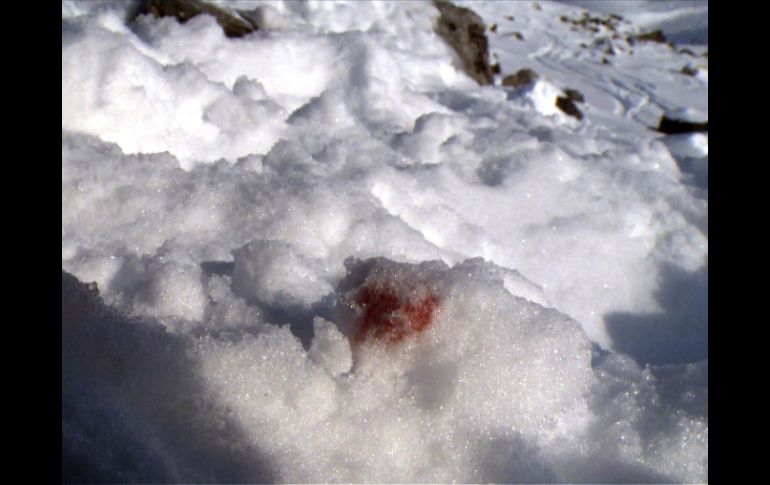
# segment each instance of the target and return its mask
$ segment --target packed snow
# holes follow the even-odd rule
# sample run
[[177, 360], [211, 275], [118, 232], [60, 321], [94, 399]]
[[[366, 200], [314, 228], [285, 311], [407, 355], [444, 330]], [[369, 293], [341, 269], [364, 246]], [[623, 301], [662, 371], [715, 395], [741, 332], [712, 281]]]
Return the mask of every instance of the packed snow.
[[[630, 2], [455, 1], [479, 14], [488, 27], [490, 54], [502, 69], [494, 85], [481, 87], [459, 68], [454, 51], [432, 30], [440, 14], [432, 2], [282, 1], [241, 0], [216, 4], [255, 16], [264, 28], [241, 38], [227, 38], [213, 16], [199, 15], [182, 24], [172, 18], [134, 17], [136, 2], [62, 1], [62, 474], [65, 481], [160, 482], [603, 482], [708, 482], [708, 132], [663, 135], [654, 129], [662, 115], [701, 123], [708, 120], [707, 1]], [[555, 105], [566, 88], [583, 93], [582, 120], [568, 115]], [[525, 87], [503, 87], [500, 79], [523, 68], [533, 69], [539, 77]], [[634, 41], [633, 36], [659, 28], [674, 44]], [[612, 25], [577, 20], [619, 14]]]

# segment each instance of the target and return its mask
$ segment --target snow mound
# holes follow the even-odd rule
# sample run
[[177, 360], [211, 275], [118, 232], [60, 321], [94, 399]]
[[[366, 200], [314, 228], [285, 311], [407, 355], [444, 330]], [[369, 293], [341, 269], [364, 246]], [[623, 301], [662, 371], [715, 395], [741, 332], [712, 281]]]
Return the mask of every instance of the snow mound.
[[[670, 373], [661, 381], [623, 356], [597, 354], [579, 324], [565, 315], [507, 293], [502, 282], [477, 264], [450, 267], [438, 262], [407, 264], [381, 259], [347, 261], [347, 274], [336, 290], [337, 309], [332, 320], [316, 317], [312, 323], [315, 334], [307, 351], [286, 325], [258, 324], [247, 329], [195, 336], [166, 334], [145, 323], [125, 320], [109, 311], [70, 276], [63, 273], [63, 338], [68, 344], [64, 359], [65, 370], [84, 379], [67, 383], [66, 401], [83, 383], [159, 435], [135, 466], [173, 469], [184, 482], [203, 475], [214, 481], [243, 473], [242, 464], [212, 471], [189, 462], [197, 440], [220, 439], [225, 428], [234, 428], [226, 446], [238, 457], [248, 450], [268, 464], [274, 480], [282, 482], [531, 481], [609, 481], [629, 475], [643, 481], [664, 477], [670, 480], [699, 481], [705, 479], [705, 463], [691, 459], [703, 453], [707, 437], [702, 408], [674, 415], [664, 412], [685, 393], [701, 392]], [[189, 447], [167, 447], [180, 433], [172, 423], [184, 421], [199, 422]], [[106, 367], [100, 363], [113, 354], [132, 358], [128, 348], [143, 348], [144, 361], [139, 365], [127, 362]], [[180, 391], [178, 405], [163, 411], [140, 402]], [[63, 439], [82, 439], [82, 423], [74, 419]], [[608, 454], [606, 446], [619, 440], [624, 445]], [[88, 343], [101, 334], [102, 344], [91, 348]], [[185, 362], [190, 359], [197, 371], [191, 376]], [[425, 323], [419, 328], [407, 325], [417, 319]]]

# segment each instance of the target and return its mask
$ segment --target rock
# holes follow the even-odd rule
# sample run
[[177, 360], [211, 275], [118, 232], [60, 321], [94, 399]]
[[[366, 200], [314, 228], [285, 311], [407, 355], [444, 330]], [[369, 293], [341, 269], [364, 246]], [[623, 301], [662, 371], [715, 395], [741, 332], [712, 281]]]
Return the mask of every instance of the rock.
[[562, 96], [556, 98], [556, 106], [567, 115], [572, 116], [579, 120], [583, 118], [582, 112], [578, 109], [573, 100], [566, 97], [560, 97]]
[[525, 68], [518, 71], [517, 73], [506, 76], [502, 81], [502, 85], [505, 86], [511, 87], [515, 89], [535, 82], [538, 78], [538, 74], [531, 69]]
[[138, 14], [150, 14], [157, 18], [170, 16], [176, 18], [180, 23], [184, 23], [192, 18], [202, 14], [207, 14], [213, 16], [222, 28], [226, 36], [232, 38], [242, 37], [259, 29], [256, 24], [211, 4], [198, 0], [148, 0]]
[[568, 88], [563, 91], [568, 99], [575, 102], [582, 103], [585, 101], [584, 95], [576, 89]]
[[676, 134], [698, 132], [708, 132], [708, 122], [694, 122], [678, 120], [664, 116], [661, 117], [657, 131], [667, 134]]
[[661, 30], [657, 30], [641, 34], [636, 36], [636, 40], [643, 42], [649, 42], [666, 43], [666, 38]]
[[434, 4], [440, 12], [440, 16], [435, 27], [435, 32], [447, 42], [458, 55], [460, 62], [460, 68], [480, 85], [488, 85], [493, 83], [493, 72], [489, 63], [488, 40], [485, 34], [486, 29], [481, 17], [470, 9], [456, 6], [445, 0], [435, 0]]
[[695, 76], [698, 72], [697, 68], [695, 68], [688, 64], [688, 65], [683, 66], [681, 73], [690, 76]]

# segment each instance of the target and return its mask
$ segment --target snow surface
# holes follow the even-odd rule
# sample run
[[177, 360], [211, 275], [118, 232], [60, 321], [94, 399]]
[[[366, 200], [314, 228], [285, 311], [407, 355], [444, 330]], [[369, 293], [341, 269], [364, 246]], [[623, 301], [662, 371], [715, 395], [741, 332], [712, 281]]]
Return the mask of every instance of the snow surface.
[[[537, 83], [522, 88], [480, 87], [456, 68], [453, 53], [431, 29], [439, 13], [430, 2], [240, 1], [221, 5], [251, 12], [267, 28], [239, 39], [226, 38], [212, 16], [198, 16], [184, 24], [145, 16], [128, 23], [132, 3], [62, 1], [62, 472], [73, 481], [302, 482], [704, 482], [708, 481], [708, 133], [663, 136], [653, 130], [662, 114], [706, 122], [708, 114], [707, 2], [464, 2], [491, 25], [490, 50], [505, 75], [527, 67], [540, 74]], [[581, 30], [559, 17], [580, 18], [587, 7], [592, 15], [623, 14], [618, 32]], [[554, 103], [567, 87], [583, 92], [582, 121], [563, 114]], [[693, 44], [628, 43], [625, 38], [653, 28]], [[101, 302], [77, 281], [97, 283]], [[685, 64], [698, 69], [696, 77], [680, 72]]]

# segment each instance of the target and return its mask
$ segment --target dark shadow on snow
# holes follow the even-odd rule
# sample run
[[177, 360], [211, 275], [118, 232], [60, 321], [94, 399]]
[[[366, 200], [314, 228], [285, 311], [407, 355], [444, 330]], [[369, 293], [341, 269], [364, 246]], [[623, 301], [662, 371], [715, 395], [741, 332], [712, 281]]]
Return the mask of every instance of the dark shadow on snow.
[[[334, 295], [332, 293], [314, 305], [307, 306], [292, 302], [290, 298], [271, 304], [263, 301], [252, 299], [247, 299], [247, 304], [259, 308], [266, 322], [277, 325], [288, 324], [293, 335], [300, 339], [305, 350], [309, 349], [314, 336], [313, 323], [314, 317], [318, 316], [328, 319], [333, 319]], [[206, 283], [213, 275], [232, 277], [234, 270], [234, 263], [222, 261], [209, 261], [201, 263], [202, 277]]]
[[118, 483], [147, 482], [228, 483], [275, 482], [275, 476], [265, 458], [252, 445], [231, 416], [202, 385], [197, 364], [190, 353], [190, 342], [179, 336], [167, 332], [155, 322], [126, 317], [103, 303], [94, 290], [62, 270], [62, 483]]
[[656, 298], [663, 311], [650, 314], [638, 314], [621, 312], [608, 314], [604, 317], [607, 330], [616, 349], [633, 357], [641, 365], [649, 364], [654, 365], [688, 363], [708, 358], [708, 264], [693, 272], [686, 272], [672, 265], [664, 265], [659, 272], [661, 282]]

